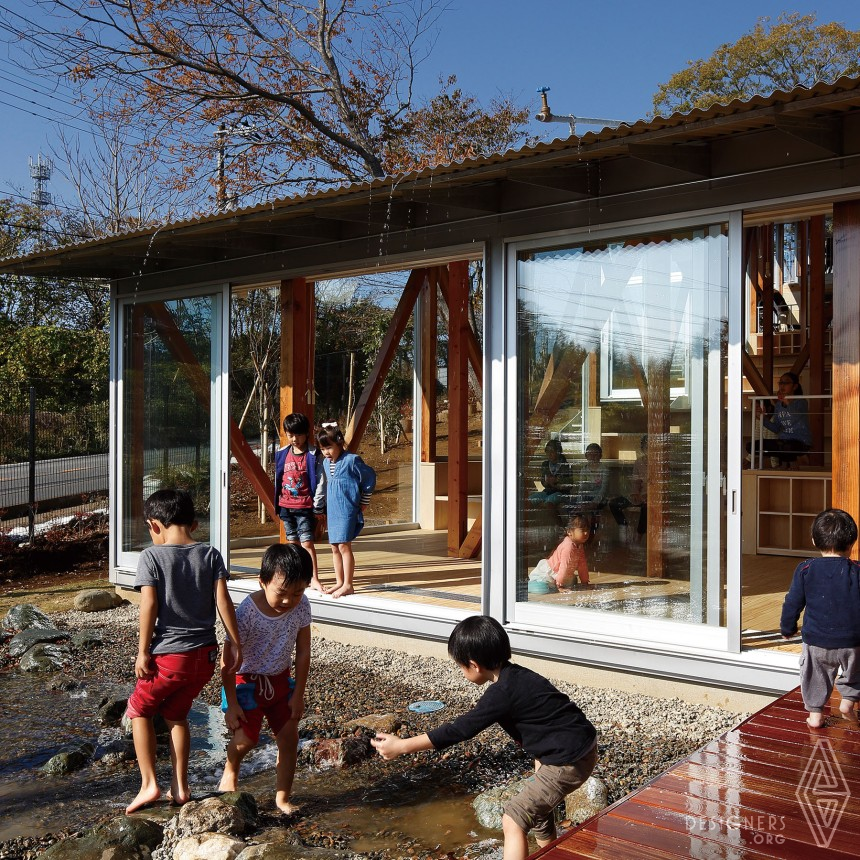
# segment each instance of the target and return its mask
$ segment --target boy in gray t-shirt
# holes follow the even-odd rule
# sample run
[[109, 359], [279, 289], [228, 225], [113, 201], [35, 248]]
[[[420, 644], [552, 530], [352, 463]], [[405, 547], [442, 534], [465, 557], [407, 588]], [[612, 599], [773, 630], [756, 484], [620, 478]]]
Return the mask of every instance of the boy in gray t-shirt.
[[160, 713], [168, 724], [173, 772], [169, 797], [175, 804], [184, 804], [191, 798], [187, 778], [190, 735], [187, 718], [194, 699], [212, 676], [217, 662], [218, 649], [215, 628], [216, 608], [229, 634], [235, 659], [234, 671], [242, 660], [235, 610], [226, 585], [229, 576], [220, 553], [211, 546], [194, 541], [190, 534], [196, 526], [193, 502], [189, 494], [181, 490], [159, 490], [147, 499], [143, 508], [153, 544], [140, 555], [134, 588], [141, 593], [139, 640], [135, 671], [138, 680], [128, 703], [127, 714], [132, 723], [135, 750], [141, 775], [141, 790], [125, 810], [128, 814], [160, 798], [155, 769], [156, 743], [153, 718]]

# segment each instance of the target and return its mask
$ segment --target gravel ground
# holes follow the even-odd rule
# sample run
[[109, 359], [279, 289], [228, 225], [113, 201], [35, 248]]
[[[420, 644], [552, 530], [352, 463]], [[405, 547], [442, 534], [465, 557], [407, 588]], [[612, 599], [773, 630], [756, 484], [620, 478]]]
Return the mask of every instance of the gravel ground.
[[[313, 641], [311, 674], [308, 686], [306, 716], [312, 718], [315, 736], [340, 737], [343, 723], [365, 714], [394, 712], [403, 722], [403, 735], [423, 732], [439, 723], [441, 714], [417, 715], [407, 710], [408, 703], [420, 699], [438, 699], [446, 703], [445, 719], [461, 713], [477, 700], [483, 691], [465, 680], [450, 661], [413, 656], [390, 650], [344, 645], [316, 637]], [[661, 699], [560, 683], [556, 685], [577, 702], [598, 730], [600, 755], [595, 774], [607, 784], [610, 803], [630, 792], [740, 721], [745, 715], [671, 699]], [[492, 728], [471, 741], [441, 753], [429, 752], [384, 763], [378, 756], [360, 766], [354, 774], [343, 773], [344, 791], [354, 789], [356, 780], [365, 782], [389, 780], [394, 791], [399, 778], [442, 786], [450, 783], [477, 792], [523, 775], [533, 764], [499, 728]], [[129, 683], [133, 682], [133, 659], [136, 652], [138, 609], [129, 603], [111, 611], [96, 613], [67, 612], [51, 616], [58, 628], [74, 630], [95, 629], [102, 633], [105, 645], [75, 655], [74, 674], [78, 677]], [[307, 820], [296, 822], [297, 831], [309, 841], [326, 845], [326, 835], [312, 832], [313, 807], [307, 808]], [[220, 685], [214, 679], [200, 695], [209, 705], [220, 702]]]

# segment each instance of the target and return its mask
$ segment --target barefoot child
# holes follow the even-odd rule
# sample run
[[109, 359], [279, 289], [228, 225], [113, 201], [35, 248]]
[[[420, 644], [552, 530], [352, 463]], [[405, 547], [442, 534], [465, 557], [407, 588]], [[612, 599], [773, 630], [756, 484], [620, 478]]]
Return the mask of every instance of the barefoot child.
[[[311, 581], [313, 568], [311, 557], [305, 549], [294, 544], [278, 545], [268, 548], [262, 559], [259, 581], [261, 589], [246, 597], [237, 610], [238, 628], [244, 656], [238, 675], [231, 666], [232, 637], [225, 642], [222, 672], [225, 720], [233, 735], [228, 746], [225, 767], [219, 787], [219, 791], [236, 791], [241, 761], [257, 745], [264, 715], [276, 740], [278, 751], [276, 774], [276, 805], [285, 815], [294, 812], [290, 797], [297, 759], [298, 725], [304, 711], [304, 696], [310, 664], [310, 637], [311, 609], [305, 591]], [[291, 679], [292, 655], [295, 648], [295, 676]]]
[[[172, 774], [169, 798], [173, 803], [184, 804], [191, 798], [187, 779], [190, 739], [187, 717], [193, 701], [214, 673], [218, 651], [215, 623], [216, 605], [227, 632], [239, 643], [234, 607], [226, 586], [228, 574], [219, 551], [206, 544], [196, 542], [190, 535], [196, 525], [193, 501], [186, 491], [167, 489], [152, 494], [143, 506], [153, 545], [140, 554], [134, 588], [141, 593], [138, 654], [135, 662], [136, 686], [128, 701], [127, 714], [132, 723], [134, 745], [141, 776], [141, 790], [126, 809], [127, 814], [157, 800], [162, 795], [156, 779], [156, 738], [152, 719], [160, 713], [168, 724]], [[236, 661], [241, 661], [241, 647], [231, 652]]]
[[535, 775], [525, 788], [506, 803], [503, 818], [504, 860], [524, 860], [528, 853], [527, 831], [533, 830], [540, 847], [555, 839], [554, 809], [564, 797], [584, 783], [591, 773], [597, 760], [596, 731], [577, 705], [544, 678], [529, 669], [510, 663], [511, 651], [507, 634], [498, 622], [487, 616], [470, 616], [456, 625], [449, 639], [448, 654], [458, 665], [466, 679], [477, 685], [493, 682], [472, 710], [426, 734], [404, 739], [392, 734], [379, 733], [371, 742], [384, 759], [390, 760], [406, 753], [435, 749], [440, 750], [473, 737], [496, 722], [535, 759]]
[[303, 413], [290, 413], [284, 420], [283, 425], [287, 444], [275, 453], [275, 505], [282, 522], [287, 543], [299, 543], [310, 553], [313, 564], [313, 574], [310, 587], [321, 592], [323, 588], [318, 577], [318, 566], [314, 542], [315, 517], [313, 509], [313, 501], [319, 480], [322, 462], [318, 449], [309, 447], [310, 420]]
[[[860, 697], [860, 565], [847, 557], [858, 536], [858, 529], [852, 517], [841, 509], [829, 509], [817, 514], [812, 527], [813, 543], [822, 556], [801, 562], [796, 569], [783, 605], [780, 627], [781, 635], [786, 639], [796, 635], [799, 615], [804, 612], [802, 634], [803, 644], [800, 665], [800, 683], [804, 706], [809, 713], [806, 723], [813, 728], [824, 727], [823, 707], [829, 699], [835, 682], [842, 697], [839, 709], [843, 719], [856, 720], [855, 705]], [[841, 668], [841, 677], [836, 681], [837, 673]]]
[[353, 582], [355, 563], [350, 543], [360, 534], [364, 524], [363, 513], [367, 507], [376, 482], [375, 470], [365, 464], [360, 457], [345, 450], [345, 441], [342, 433], [337, 427], [328, 424], [318, 433], [317, 440], [325, 458], [314, 502], [314, 510], [319, 513], [325, 510], [329, 541], [332, 550], [335, 579], [335, 585], [324, 590], [336, 598], [354, 593]]

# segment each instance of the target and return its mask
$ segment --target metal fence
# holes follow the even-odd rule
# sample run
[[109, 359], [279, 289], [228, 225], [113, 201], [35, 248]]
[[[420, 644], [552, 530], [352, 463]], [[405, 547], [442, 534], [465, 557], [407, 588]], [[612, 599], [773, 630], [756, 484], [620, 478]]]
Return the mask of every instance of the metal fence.
[[[64, 515], [106, 507], [108, 486], [108, 436], [109, 408], [106, 388], [92, 391], [91, 396], [83, 397], [77, 384], [74, 403], [63, 403], [64, 379], [53, 379], [48, 391], [44, 380], [13, 383], [0, 381], [0, 389], [3, 393], [0, 405], [0, 532], [17, 540], [31, 539], [39, 528]], [[74, 390], [70, 384], [65, 390]]]

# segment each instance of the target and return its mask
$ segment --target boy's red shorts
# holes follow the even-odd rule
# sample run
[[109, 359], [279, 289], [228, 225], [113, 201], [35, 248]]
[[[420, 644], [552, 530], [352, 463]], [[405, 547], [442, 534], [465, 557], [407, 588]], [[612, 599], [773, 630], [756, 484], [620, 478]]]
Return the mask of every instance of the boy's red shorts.
[[245, 719], [241, 725], [241, 730], [252, 743], [256, 745], [259, 739], [263, 718], [267, 719], [272, 734], [276, 736], [290, 719], [291, 715], [289, 703], [293, 685], [289, 668], [278, 675], [264, 676], [236, 674], [236, 683], [255, 683], [254, 698], [258, 707], [244, 711]]
[[126, 714], [131, 719], [140, 717], [151, 718], [159, 714], [169, 721], [177, 723], [186, 719], [195, 698], [213, 675], [217, 663], [218, 645], [208, 645], [187, 652], [153, 655], [151, 661], [155, 669], [153, 677], [146, 679], [138, 679], [134, 690], [129, 698]]

